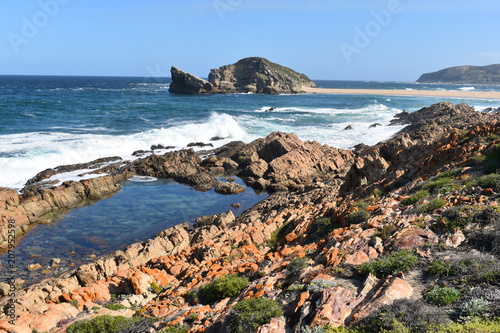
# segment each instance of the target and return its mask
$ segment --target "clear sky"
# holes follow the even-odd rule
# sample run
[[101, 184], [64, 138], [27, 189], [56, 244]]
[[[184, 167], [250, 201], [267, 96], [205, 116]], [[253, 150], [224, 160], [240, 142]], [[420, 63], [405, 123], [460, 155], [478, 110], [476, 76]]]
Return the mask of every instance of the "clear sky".
[[313, 79], [415, 81], [423, 73], [457, 65], [485, 65], [500, 62], [500, 0], [245, 0], [99, 0], [1, 0], [0, 5], [0, 74], [48, 75], [157, 76], [169, 76], [170, 65], [174, 65], [201, 77], [207, 77], [210, 69], [235, 62], [244, 57], [261, 56], [304, 73]]

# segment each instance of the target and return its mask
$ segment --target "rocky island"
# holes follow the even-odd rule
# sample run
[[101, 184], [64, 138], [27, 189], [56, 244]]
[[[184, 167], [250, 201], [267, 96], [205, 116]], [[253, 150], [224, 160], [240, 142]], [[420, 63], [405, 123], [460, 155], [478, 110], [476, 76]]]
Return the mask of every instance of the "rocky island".
[[[200, 189], [232, 187], [214, 177], [237, 175], [253, 188], [273, 194], [238, 217], [231, 212], [198, 218], [194, 226], [181, 225], [165, 230], [152, 239], [132, 245], [61, 275], [24, 288], [0, 299], [0, 332], [243, 332], [276, 333], [297, 332], [497, 332], [500, 313], [500, 115], [482, 113], [465, 104], [438, 103], [410, 114], [401, 112], [392, 123], [405, 126], [396, 136], [374, 146], [359, 146], [354, 150], [337, 149], [314, 142], [303, 142], [295, 134], [275, 133], [250, 143], [234, 142], [209, 152], [204, 159], [191, 150], [149, 155], [135, 161], [102, 164], [103, 177], [52, 187], [43, 181], [59, 170], [49, 170], [36, 176], [22, 194], [6, 189], [0, 190], [2, 238], [7, 239], [7, 223], [12, 218], [19, 222], [21, 230], [46, 219], [59, 210], [73, 207], [86, 200], [103, 198], [119, 189], [119, 183], [133, 175], [167, 177]], [[103, 161], [93, 161], [92, 168], [97, 169]], [[15, 313], [15, 324], [9, 323], [11, 313]], [[1, 288], [4, 295], [10, 290], [8, 285]]]
[[263, 58], [257, 57], [251, 57], [240, 60], [234, 64], [223, 66], [217, 69], [211, 70], [207, 81], [174, 67], [171, 68], [171, 72], [172, 82], [169, 89], [170, 93], [187, 94], [239, 93], [285, 94], [286, 93], [300, 93], [304, 92], [303, 87], [316, 87], [315, 83], [309, 79], [305, 74], [298, 73], [291, 69], [277, 64]]
[[438, 83], [461, 84], [494, 84], [492, 85], [500, 84], [500, 64], [492, 64], [494, 65], [482, 66], [457, 66], [448, 68], [434, 72], [424, 74], [416, 81], [422, 83]]

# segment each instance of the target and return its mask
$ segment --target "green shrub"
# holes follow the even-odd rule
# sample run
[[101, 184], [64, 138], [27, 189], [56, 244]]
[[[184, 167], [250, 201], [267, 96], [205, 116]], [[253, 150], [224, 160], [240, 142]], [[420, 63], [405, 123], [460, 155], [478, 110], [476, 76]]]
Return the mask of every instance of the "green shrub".
[[405, 199], [404, 199], [400, 202], [400, 206], [406, 206], [414, 204], [430, 195], [429, 191], [425, 190], [422, 190], [418, 191], [409, 197]]
[[459, 309], [460, 316], [462, 319], [462, 321], [471, 321], [475, 317], [477, 317], [489, 311], [490, 307], [490, 303], [481, 298], [472, 298], [461, 305]]
[[493, 135], [488, 135], [490, 136], [486, 137], [486, 141], [489, 142], [493, 142], [499, 140], [500, 140], [500, 136], [495, 134], [491, 134]]
[[247, 278], [239, 277], [235, 275], [230, 275], [222, 277], [216, 279], [210, 283], [199, 288], [197, 295], [199, 300], [203, 304], [207, 304], [215, 302], [228, 297], [234, 297], [249, 284], [249, 280]]
[[472, 216], [476, 208], [472, 206], [454, 206], [445, 210], [442, 214], [445, 221], [445, 225], [446, 229], [451, 230], [462, 229], [468, 225], [472, 221]]
[[259, 298], [246, 300], [238, 302], [233, 308], [229, 321], [229, 332], [234, 333], [254, 333], [259, 326], [269, 323], [272, 318], [279, 317], [283, 315], [282, 307], [274, 300], [261, 297]]
[[367, 210], [368, 206], [368, 204], [364, 202], [360, 201], [361, 202], [357, 202], [352, 206], [357, 209], [356, 210], [348, 214], [347, 218], [347, 222], [350, 224], [358, 224], [364, 222], [368, 220], [370, 216], [370, 212]]
[[453, 179], [450, 177], [442, 177], [444, 178], [440, 178], [426, 181], [423, 185], [422, 183], [422, 189], [431, 192], [436, 192], [440, 189], [447, 186], [451, 186], [454, 185]]
[[439, 208], [441, 208], [445, 206], [446, 202], [444, 199], [440, 198], [434, 198], [426, 204], [417, 208], [415, 211], [417, 213], [421, 213], [426, 214], [430, 213]]
[[476, 179], [476, 185], [477, 185], [483, 188], [491, 188], [496, 189], [500, 188], [500, 174], [496, 174], [492, 173], [493, 174], [488, 174], [480, 177]]
[[462, 258], [458, 258], [442, 260], [435, 260], [428, 265], [427, 272], [442, 278], [452, 284], [466, 286], [485, 283], [488, 284], [494, 284], [500, 277], [500, 260], [493, 257], [489, 257], [484, 255], [478, 255], [470, 253], [465, 253]]
[[328, 235], [331, 231], [335, 229], [335, 225], [332, 222], [330, 218], [321, 218], [316, 220], [311, 224], [309, 232], [310, 236], [311, 237], [309, 237], [312, 242], [316, 242], [328, 236]]
[[151, 289], [154, 293], [159, 294], [163, 291], [163, 289], [160, 285], [159, 286], [157, 282], [152, 282], [150, 288], [151, 286]]
[[299, 257], [292, 259], [288, 265], [287, 264], [287, 268], [292, 274], [296, 274], [301, 272], [301, 271], [309, 266], [308, 259], [307, 257]]
[[451, 263], [449, 261], [435, 260], [428, 264], [427, 271], [430, 274], [435, 275], [441, 277], [446, 276], [450, 276], [451, 273], [453, 268]]
[[435, 333], [496, 333], [500, 332], [500, 319], [497, 318], [493, 320], [474, 321], [469, 323], [463, 324], [456, 323], [446, 326], [441, 326], [435, 329]]
[[397, 231], [397, 227], [391, 224], [385, 224], [382, 229], [373, 236], [378, 237], [385, 241]]
[[118, 310], [127, 309], [124, 305], [117, 303], [110, 303], [112, 304], [108, 304], [104, 305], [104, 307], [110, 310], [116, 311]]
[[313, 281], [307, 286], [307, 290], [313, 293], [324, 289], [332, 288], [337, 286], [337, 284], [335, 281], [320, 279], [318, 279]]
[[376, 199], [380, 199], [384, 197], [386, 194], [384, 190], [383, 192], [383, 190], [378, 188], [373, 191], [373, 195]]
[[431, 332], [430, 328], [436, 326], [446, 324], [450, 322], [446, 313], [436, 308], [430, 306], [419, 300], [400, 299], [395, 301], [390, 305], [383, 306], [372, 314], [362, 322], [362, 326], [358, 327], [362, 332], [371, 333], [385, 332], [404, 333], [422, 333]]
[[500, 145], [495, 145], [492, 150], [491, 153], [487, 154], [487, 158], [484, 163], [483, 168], [483, 172], [487, 174], [494, 173], [498, 172], [497, 171], [500, 167]]
[[414, 252], [410, 250], [402, 249], [388, 256], [379, 258], [376, 259], [367, 263], [362, 264], [359, 268], [362, 272], [366, 274], [370, 273], [374, 275], [379, 278], [384, 278], [390, 275], [392, 275], [401, 271], [406, 271], [414, 267], [418, 262], [418, 256]]
[[166, 327], [161, 333], [187, 333], [190, 329], [190, 327], [188, 325], [184, 324], [176, 324], [178, 325]]
[[450, 287], [435, 287], [427, 293], [424, 299], [431, 304], [439, 306], [445, 306], [453, 303], [458, 300], [461, 296], [460, 291], [454, 288]]
[[121, 316], [117, 316], [101, 315], [103, 316], [98, 316], [91, 319], [87, 319], [75, 322], [68, 327], [66, 331], [68, 333], [110, 333], [119, 332], [143, 320], [143, 318], [137, 317], [128, 318]]

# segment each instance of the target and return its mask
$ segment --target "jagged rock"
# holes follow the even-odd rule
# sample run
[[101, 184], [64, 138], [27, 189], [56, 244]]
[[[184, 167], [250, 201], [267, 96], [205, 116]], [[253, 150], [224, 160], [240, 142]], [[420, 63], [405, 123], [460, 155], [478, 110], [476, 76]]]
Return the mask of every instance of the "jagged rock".
[[286, 323], [284, 319], [282, 318], [272, 318], [269, 324], [266, 324], [258, 328], [257, 333], [286, 333], [285, 327]]
[[238, 174], [238, 176], [243, 177], [262, 178], [265, 174], [267, 171], [269, 166], [267, 162], [266, 161], [262, 159], [258, 159], [257, 161], [252, 162], [246, 167], [241, 171]]
[[213, 85], [209, 82], [205, 80], [199, 78], [172, 65], [171, 70], [171, 74], [172, 82], [169, 88], [169, 92], [179, 94], [196, 94], [213, 93], [214, 89]]
[[239, 60], [236, 64], [223, 66], [218, 69], [212, 69], [209, 75], [209, 81], [217, 88], [219, 92], [228, 93], [240, 92], [249, 93], [279, 94], [284, 93], [299, 93], [304, 92], [302, 87], [316, 87], [315, 83], [310, 80], [306, 75], [298, 73], [290, 69], [277, 64], [273, 63], [266, 59], [257, 57], [252, 57]]
[[350, 291], [338, 286], [339, 287], [321, 290], [316, 297], [312, 300], [316, 305], [316, 309], [312, 314], [311, 326], [324, 326], [329, 324], [333, 327], [343, 326], [346, 319], [351, 313], [354, 308], [360, 301]]
[[213, 147], [213, 144], [210, 143], [206, 144], [202, 142], [192, 142], [194, 143], [190, 143], [186, 146], [189, 147], [202, 147], [200, 148], [207, 147]]
[[221, 194], [228, 195], [232, 195], [245, 192], [247, 190], [244, 186], [234, 183], [221, 182], [219, 181], [215, 187], [215, 192]]
[[397, 239], [394, 244], [394, 247], [398, 248], [402, 248], [411, 249], [422, 246], [428, 244], [434, 244], [438, 242], [438, 237], [435, 233], [430, 230], [420, 229], [414, 230], [405, 230], [400, 233], [397, 237]]
[[246, 179], [248, 185], [257, 185], [259, 190], [268, 186], [259, 179], [263, 179], [276, 183], [272, 185], [273, 191], [287, 190], [298, 184], [310, 183], [312, 177], [324, 174], [342, 174], [349, 168], [354, 156], [351, 151], [329, 147], [315, 142], [303, 142], [294, 134], [288, 134], [276, 132], [271, 134], [265, 138], [255, 140], [238, 151], [230, 157], [242, 168], [238, 175], [253, 178], [253, 180]]

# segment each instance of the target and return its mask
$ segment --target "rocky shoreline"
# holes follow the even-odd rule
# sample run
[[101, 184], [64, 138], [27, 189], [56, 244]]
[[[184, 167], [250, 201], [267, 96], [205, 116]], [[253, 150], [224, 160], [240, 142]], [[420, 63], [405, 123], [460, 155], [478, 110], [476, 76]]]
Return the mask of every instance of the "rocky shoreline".
[[[194, 227], [180, 225], [166, 230], [146, 242], [135, 244], [71, 271], [20, 290], [16, 294], [16, 323], [9, 324], [7, 295], [1, 298], [0, 331], [13, 332], [63, 332], [76, 321], [107, 315], [142, 318], [143, 332], [159, 332], [171, 327], [183, 327], [190, 332], [224, 332], [234, 325], [235, 306], [248, 299], [270, 299], [283, 309], [282, 315], [259, 324], [258, 332], [300, 332], [309, 327], [365, 325], [376, 312], [407, 299], [420, 308], [425, 307], [428, 293], [435, 285], [453, 286], [463, 294], [464, 302], [472, 299], [470, 286], [490, 291], [485, 297], [490, 306], [482, 315], [492, 318], [500, 314], [500, 290], [500, 251], [495, 242], [500, 239], [499, 181], [495, 173], [500, 167], [500, 119], [498, 114], [479, 113], [465, 104], [439, 103], [411, 114], [401, 113], [393, 123], [408, 125], [391, 139], [373, 146], [359, 146], [353, 151], [334, 148], [314, 142], [302, 142], [294, 134], [274, 133], [248, 144], [236, 142], [208, 152], [205, 160], [192, 150], [155, 154], [130, 162], [102, 163], [103, 177], [67, 182], [53, 188], [43, 182], [69, 167], [41, 173], [20, 193], [5, 189], [0, 190], [2, 240], [7, 241], [7, 222], [14, 218], [21, 233], [34, 224], [53, 218], [53, 214], [91, 200], [100, 199], [119, 191], [119, 183], [133, 175], [171, 178], [200, 190], [215, 188], [219, 193], [230, 194], [240, 190], [237, 184], [219, 181], [216, 177], [238, 175], [257, 191], [268, 191], [273, 194], [237, 218], [230, 212], [198, 219]], [[491, 278], [470, 278], [465, 286], [427, 272], [430, 263], [455, 258], [487, 264]], [[236, 275], [247, 280], [247, 284], [235, 294], [207, 302], [200, 296], [200, 289], [219, 278]], [[365, 264], [403, 254], [419, 264], [395, 268], [381, 274], [377, 269]], [[93, 168], [105, 161], [93, 161], [86, 167], [81, 165], [72, 169]], [[476, 242], [481, 235], [489, 244]], [[121, 304], [114, 311], [108, 304]], [[145, 319], [158, 318], [154, 324]]]

